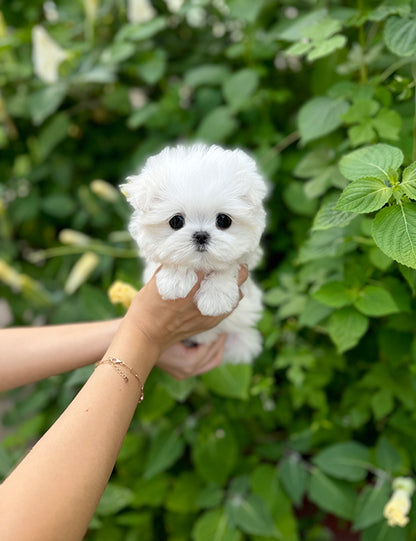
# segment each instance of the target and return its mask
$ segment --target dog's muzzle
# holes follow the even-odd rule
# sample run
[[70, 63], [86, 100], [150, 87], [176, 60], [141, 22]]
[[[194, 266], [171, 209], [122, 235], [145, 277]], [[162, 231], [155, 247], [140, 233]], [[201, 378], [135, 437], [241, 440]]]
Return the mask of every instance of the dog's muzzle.
[[207, 247], [209, 243], [210, 237], [209, 233], [205, 231], [198, 231], [193, 234], [193, 241], [196, 247], [197, 251], [198, 251], [202, 252], [207, 250]]

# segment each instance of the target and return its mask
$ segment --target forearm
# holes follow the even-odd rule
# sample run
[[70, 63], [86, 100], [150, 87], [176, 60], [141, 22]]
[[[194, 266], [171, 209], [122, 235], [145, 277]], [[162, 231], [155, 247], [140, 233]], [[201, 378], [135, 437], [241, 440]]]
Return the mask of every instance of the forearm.
[[[80, 541], [83, 537], [110, 475], [123, 440], [136, 407], [140, 391], [138, 383], [132, 376], [127, 384], [111, 365], [105, 364], [96, 369], [81, 391], [62, 415], [0, 487], [0, 539], [7, 541], [19, 541], [23, 539], [30, 541]], [[121, 328], [109, 349], [109, 353], [116, 355], [134, 369], [144, 381], [158, 357], [158, 351], [136, 337], [133, 345], [131, 329]]]
[[50, 376], [66, 372], [92, 363], [100, 359], [110, 344], [121, 321], [114, 319], [106, 321], [39, 327], [32, 327], [10, 328], [0, 330], [0, 392], [42, 379]]

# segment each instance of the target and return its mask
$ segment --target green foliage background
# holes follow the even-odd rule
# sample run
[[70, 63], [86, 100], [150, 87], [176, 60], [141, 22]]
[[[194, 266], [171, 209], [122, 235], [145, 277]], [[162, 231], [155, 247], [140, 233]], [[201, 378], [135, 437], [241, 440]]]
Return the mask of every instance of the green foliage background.
[[[416, 540], [416, 512], [412, 511], [407, 528], [389, 527], [382, 515], [395, 476], [412, 474], [416, 466], [416, 430], [415, 251], [416, 235], [414, 165], [416, 157], [415, 106], [416, 19], [412, 0], [387, 1], [187, 0], [175, 14], [163, 0], [153, 0], [154, 16], [146, 23], [129, 23], [124, 0], [48, 2], [16, 0], [0, 3], [0, 296], [10, 303], [14, 325], [70, 322], [113, 317], [123, 313], [108, 302], [106, 291], [115, 278], [140, 286], [140, 270], [133, 245], [125, 231], [130, 210], [121, 196], [110, 202], [90, 188], [92, 180], [101, 178], [115, 186], [140, 166], [146, 156], [178, 141], [196, 139], [249, 149], [271, 183], [264, 260], [256, 275], [265, 292], [265, 311], [260, 325], [265, 349], [253, 367], [225, 365], [200, 378], [178, 382], [159, 371], [146, 384], [146, 399], [138, 410], [88, 534], [88, 540], [232, 541], [274, 539], [288, 541], [341, 539], [339, 531], [351, 527], [363, 541]], [[0, 475], [5, 476], [10, 468], [67, 405], [89, 374], [89, 369], [39, 383], [30, 393], [21, 389], [10, 394], [15, 404], [3, 420], [13, 431], [0, 447]], [[44, 83], [33, 72], [31, 30], [39, 23], [68, 54], [57, 82]], [[86, 250], [99, 256], [98, 264], [80, 287], [68, 294], [67, 278], [77, 261]], [[71, 229], [89, 236], [83, 243], [64, 241], [63, 229]]]

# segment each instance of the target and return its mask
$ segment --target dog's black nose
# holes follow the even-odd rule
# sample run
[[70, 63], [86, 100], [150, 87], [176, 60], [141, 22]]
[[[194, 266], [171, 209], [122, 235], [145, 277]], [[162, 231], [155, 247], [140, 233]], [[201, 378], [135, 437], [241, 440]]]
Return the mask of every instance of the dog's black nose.
[[204, 245], [208, 243], [210, 236], [208, 232], [204, 231], [199, 231], [194, 233], [193, 238], [194, 242], [198, 245]]

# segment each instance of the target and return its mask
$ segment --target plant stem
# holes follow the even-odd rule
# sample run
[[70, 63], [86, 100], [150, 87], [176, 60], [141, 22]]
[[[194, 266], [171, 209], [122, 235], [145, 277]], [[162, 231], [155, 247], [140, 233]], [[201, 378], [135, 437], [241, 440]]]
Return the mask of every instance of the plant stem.
[[412, 155], [412, 161], [416, 161], [416, 65], [414, 62], [412, 65], [412, 72], [413, 80], [415, 84], [414, 89], [414, 106], [413, 125], [413, 134]]
[[[359, 32], [359, 41], [361, 48], [360, 76], [360, 80], [362, 84], [366, 84], [368, 75], [367, 71], [367, 67], [365, 63], [365, 55], [366, 43], [364, 27], [364, 23], [360, 25]], [[364, 11], [364, 0], [358, 0], [358, 8], [361, 15]]]

